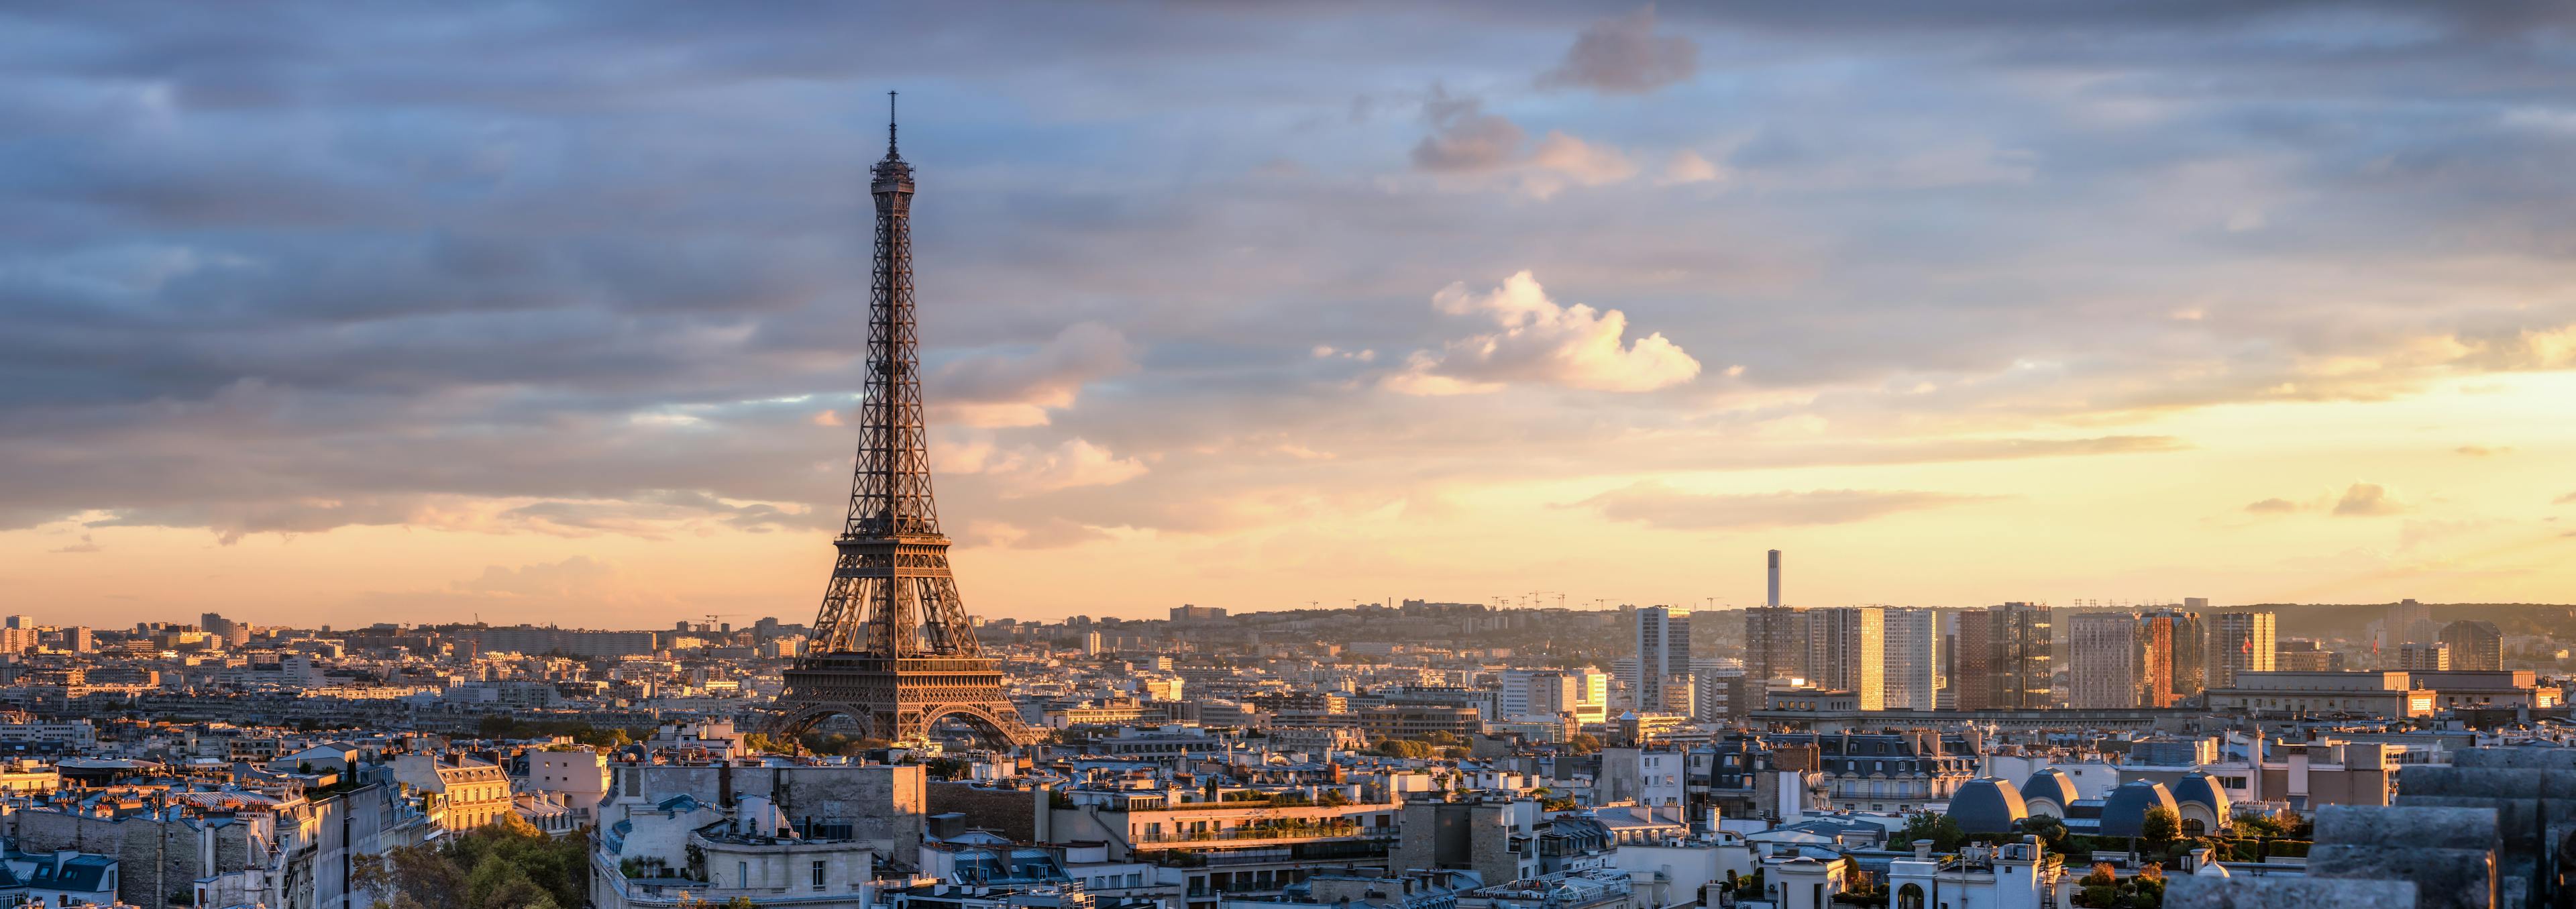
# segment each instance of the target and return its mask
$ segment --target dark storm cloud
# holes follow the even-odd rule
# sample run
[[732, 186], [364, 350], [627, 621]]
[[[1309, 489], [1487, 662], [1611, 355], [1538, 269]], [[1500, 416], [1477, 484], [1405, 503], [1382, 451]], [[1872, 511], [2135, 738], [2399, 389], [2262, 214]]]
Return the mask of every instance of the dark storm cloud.
[[[906, 154], [922, 166], [917, 246], [934, 404], [998, 452], [1050, 452], [1079, 439], [1150, 469], [1116, 484], [1018, 489], [1009, 470], [942, 476], [952, 512], [992, 518], [977, 538], [1024, 547], [1088, 541], [1103, 527], [1218, 529], [1382, 505], [1426, 488], [1593, 471], [2148, 453], [2188, 443], [2036, 430], [2031, 421], [2228, 401], [2384, 396], [2443, 370], [2555, 368], [2576, 228], [2576, 101], [2563, 5], [2057, 4], [1671, 5], [1602, 21], [1557, 6], [1327, 7], [601, 4], [356, 10], [339, 4], [26, 6], [0, 16], [0, 194], [0, 527], [60, 520], [212, 527], [220, 536], [472, 519], [556, 533], [663, 533], [677, 523], [760, 529], [830, 524], [853, 430], [820, 419], [848, 407], [865, 332], [866, 164], [883, 149], [882, 89], [907, 90]], [[1458, 340], [1431, 294], [1531, 269], [1558, 291], [1660, 333], [1707, 367], [1695, 383], [1625, 400], [1542, 386], [1503, 400], [1390, 401], [1371, 381], [1407, 354]], [[1455, 180], [1525, 162], [1535, 138], [1561, 133], [1646, 163], [1696, 153], [1728, 175], [1689, 187], [1602, 180], [1545, 196]], [[1865, 436], [1739, 446], [1762, 420], [1814, 416]], [[1314, 347], [1378, 352], [1376, 362], [1311, 357]]]

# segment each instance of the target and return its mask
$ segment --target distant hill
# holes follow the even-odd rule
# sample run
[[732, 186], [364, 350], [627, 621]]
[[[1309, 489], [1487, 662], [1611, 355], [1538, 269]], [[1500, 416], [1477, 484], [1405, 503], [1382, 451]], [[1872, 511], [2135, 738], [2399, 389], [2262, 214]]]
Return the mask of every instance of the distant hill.
[[[2542, 635], [2576, 641], [2576, 605], [2513, 603], [2429, 604], [2429, 612], [2436, 622], [2445, 624], [2461, 620], [2480, 620], [2494, 623], [2504, 635]], [[2277, 636], [2308, 638], [2359, 638], [2372, 622], [2382, 619], [2391, 603], [2372, 604], [2260, 604], [2212, 608], [2211, 612], [2273, 611], [2278, 617]]]

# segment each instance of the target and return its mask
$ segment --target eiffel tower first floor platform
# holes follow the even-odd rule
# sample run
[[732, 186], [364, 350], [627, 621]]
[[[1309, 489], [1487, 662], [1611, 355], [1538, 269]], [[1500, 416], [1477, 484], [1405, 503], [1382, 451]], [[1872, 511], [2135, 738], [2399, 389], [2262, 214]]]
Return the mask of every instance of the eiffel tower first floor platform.
[[851, 717], [862, 729], [862, 736], [900, 743], [927, 742], [930, 730], [943, 720], [956, 720], [972, 730], [986, 747], [1005, 751], [1034, 740], [1035, 733], [1019, 721], [1017, 709], [1008, 697], [1004, 677], [991, 658], [935, 656], [888, 658], [855, 653], [836, 653], [803, 658], [784, 673], [785, 687], [773, 705], [774, 715], [766, 725], [770, 734], [794, 736], [837, 714]]

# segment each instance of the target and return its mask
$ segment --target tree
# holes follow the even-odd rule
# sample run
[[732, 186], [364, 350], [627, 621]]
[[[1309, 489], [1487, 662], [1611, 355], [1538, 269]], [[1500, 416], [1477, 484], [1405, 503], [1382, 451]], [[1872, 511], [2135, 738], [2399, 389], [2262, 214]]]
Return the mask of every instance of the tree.
[[1910, 816], [1898, 836], [1908, 842], [1929, 842], [1936, 850], [1946, 852], [1953, 850], [1965, 842], [1967, 835], [1950, 816], [1923, 810]]
[[940, 780], [957, 780], [966, 777], [970, 768], [969, 762], [962, 758], [950, 757], [932, 758], [924, 764], [925, 772], [930, 778]]
[[2170, 844], [2180, 837], [2180, 823], [2177, 813], [2172, 809], [2159, 806], [2147, 810], [2142, 823], [2140, 838], [2151, 845], [2159, 847]]
[[1597, 737], [1587, 733], [1579, 733], [1569, 738], [1568, 744], [1573, 751], [1578, 754], [1587, 754], [1599, 751], [1603, 745]]
[[2274, 813], [2249, 813], [2237, 815], [2234, 820], [2235, 826], [2245, 834], [2258, 837], [2276, 837], [2286, 835], [2293, 822]]
[[2053, 851], [2063, 851], [2062, 846], [2068, 835], [2068, 831], [2063, 821], [2050, 815], [2031, 816], [2023, 821], [2022, 828], [2025, 833], [2038, 837], [2044, 846]]
[[568, 909], [585, 905], [588, 882], [588, 837], [551, 838], [513, 815], [504, 815], [502, 820], [451, 839], [442, 846], [421, 845], [397, 848], [380, 858], [356, 863], [352, 872], [353, 883], [381, 895], [374, 909], [426, 909], [455, 906], [464, 909]]
[[1372, 753], [1384, 756], [1413, 759], [1428, 758], [1432, 753], [1431, 747], [1421, 742], [1389, 738], [1376, 743], [1369, 749]]
[[2086, 887], [2105, 886], [2110, 886], [2116, 883], [2116, 869], [2107, 862], [2096, 862], [2091, 867], [2088, 874], [2080, 880], [2079, 884]]

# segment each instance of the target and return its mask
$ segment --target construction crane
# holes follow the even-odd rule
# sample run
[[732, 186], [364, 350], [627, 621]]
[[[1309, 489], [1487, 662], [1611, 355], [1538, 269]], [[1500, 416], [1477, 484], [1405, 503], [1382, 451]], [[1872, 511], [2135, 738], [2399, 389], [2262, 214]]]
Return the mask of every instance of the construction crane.
[[756, 615], [751, 613], [708, 613], [701, 616], [706, 620], [700, 631], [709, 632], [715, 632], [719, 626], [719, 619], [734, 618]]

